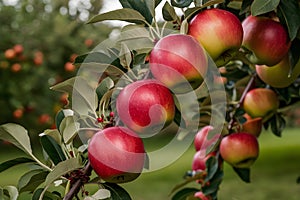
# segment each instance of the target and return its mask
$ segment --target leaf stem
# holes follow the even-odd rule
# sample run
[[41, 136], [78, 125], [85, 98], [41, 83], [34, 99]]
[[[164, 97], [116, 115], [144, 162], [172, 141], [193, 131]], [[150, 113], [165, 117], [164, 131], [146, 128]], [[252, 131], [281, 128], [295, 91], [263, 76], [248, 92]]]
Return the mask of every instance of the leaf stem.
[[52, 169], [43, 163], [36, 157], [31, 153], [29, 155], [42, 167], [48, 171], [50, 171], [51, 173]]

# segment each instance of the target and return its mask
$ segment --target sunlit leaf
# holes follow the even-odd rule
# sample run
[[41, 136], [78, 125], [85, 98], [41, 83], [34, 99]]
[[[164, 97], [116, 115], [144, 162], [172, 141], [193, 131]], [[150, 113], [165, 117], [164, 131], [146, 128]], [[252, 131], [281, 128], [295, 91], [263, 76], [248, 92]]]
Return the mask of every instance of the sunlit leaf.
[[177, 21], [178, 19], [178, 17], [174, 8], [174, 7], [171, 6], [168, 1], [166, 1], [162, 9], [162, 12], [164, 20], [169, 21]]
[[276, 9], [280, 2], [280, 0], [254, 0], [251, 6], [251, 13], [254, 17], [255, 16], [267, 13]]
[[3, 198], [3, 200], [7, 198], [4, 198], [4, 195], [8, 197], [9, 199], [10, 200], [17, 200], [19, 195], [19, 193], [16, 187], [14, 186], [6, 186], [2, 188], [0, 186], [0, 199], [2, 200]]

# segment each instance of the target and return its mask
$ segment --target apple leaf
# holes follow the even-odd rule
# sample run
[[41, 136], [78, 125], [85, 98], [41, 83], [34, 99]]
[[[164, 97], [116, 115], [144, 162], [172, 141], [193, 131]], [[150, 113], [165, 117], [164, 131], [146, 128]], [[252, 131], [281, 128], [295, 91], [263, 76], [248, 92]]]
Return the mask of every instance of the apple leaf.
[[[60, 200], [63, 199], [59, 196], [58, 196], [55, 194], [48, 191], [46, 191], [43, 196], [43, 200]], [[44, 188], [38, 188], [38, 189], [34, 191], [32, 198], [32, 200], [39, 200], [41, 195], [43, 192]]]
[[130, 200], [132, 199], [129, 194], [125, 189], [118, 185], [114, 183], [108, 183], [108, 182], [103, 184], [104, 187], [111, 192], [111, 199], [116, 200]]
[[19, 157], [21, 158], [15, 158], [4, 162], [0, 164], [0, 172], [2, 172], [6, 170], [19, 164], [30, 163], [30, 162], [34, 162], [35, 161], [29, 158], [23, 157]]
[[186, 200], [188, 197], [193, 196], [194, 196], [195, 193], [199, 191], [199, 189], [193, 188], [184, 188], [180, 190], [173, 195], [172, 200]]
[[218, 161], [216, 157], [213, 156], [209, 158], [206, 162], [207, 176], [205, 177], [205, 181], [208, 181], [213, 178], [218, 169]]
[[52, 160], [55, 165], [62, 161], [66, 160], [65, 154], [63, 152], [61, 147], [51, 136], [43, 134], [40, 139], [42, 146], [45, 151], [50, 158]]
[[[95, 193], [92, 195], [90, 199], [93, 200], [99, 200], [110, 199], [111, 195], [110, 191], [106, 189], [102, 189], [104, 188], [100, 189]], [[83, 200], [87, 200], [90, 198], [86, 198]]]
[[98, 98], [98, 99], [102, 99], [102, 98], [106, 92], [107, 92], [114, 87], [114, 83], [112, 79], [109, 77], [107, 77], [101, 81], [96, 90], [96, 91]]
[[123, 9], [119, 9], [111, 11], [97, 15], [93, 17], [87, 22], [88, 24], [93, 23], [99, 22], [107, 20], [120, 20], [135, 23], [139, 23], [137, 24], [144, 23], [148, 23], [144, 17], [144, 16], [141, 15], [141, 13], [133, 9], [129, 8], [121, 8]]
[[244, 14], [250, 10], [252, 2], [254, 1], [252, 0], [243, 0], [242, 2], [241, 9], [239, 14], [241, 15]]
[[285, 119], [283, 118], [282, 114], [278, 114], [280, 113], [276, 114], [270, 119], [270, 123], [271, 129], [273, 134], [279, 137], [281, 137], [281, 134], [285, 127], [286, 123]]
[[250, 169], [248, 168], [237, 168], [233, 167], [234, 170], [237, 174], [244, 182], [249, 183], [250, 183]]
[[300, 8], [299, 4], [297, 0], [281, 0], [277, 10], [277, 13], [281, 23], [283, 23], [287, 27], [290, 39], [293, 40], [296, 38], [300, 25]]
[[292, 42], [290, 49], [290, 56], [291, 54], [290, 61], [292, 69], [294, 68], [299, 61], [300, 55], [300, 40], [299, 38], [295, 38]]
[[22, 150], [26, 153], [30, 155], [32, 155], [32, 152], [30, 140], [27, 130], [23, 127], [17, 124], [9, 123], [1, 125], [0, 126], [0, 139], [7, 141], [11, 143], [17, 147]]
[[280, 2], [280, 0], [254, 0], [251, 6], [251, 13], [254, 17], [255, 16], [267, 13], [276, 9]]
[[187, 7], [194, 1], [192, 0], [171, 0], [171, 5], [177, 7], [182, 8]]
[[208, 182], [211, 184], [205, 185], [202, 189], [203, 193], [207, 195], [211, 195], [213, 198], [213, 199], [217, 199], [213, 197], [215, 196], [216, 198], [217, 194], [217, 193], [219, 189], [219, 187], [223, 179], [224, 174], [223, 170], [219, 169], [214, 175], [214, 177]]
[[3, 187], [0, 187], [0, 198], [1, 200], [8, 199], [5, 197], [8, 197], [9, 200], [17, 200], [19, 195], [19, 193], [16, 187], [14, 186], [4, 186], [6, 187], [1, 188]]
[[48, 172], [41, 169], [35, 169], [37, 170], [32, 170], [24, 174], [19, 180], [18, 185], [18, 189], [20, 192], [31, 191], [31, 192], [35, 190], [38, 186], [44, 182], [46, 177], [48, 174]]
[[175, 11], [174, 7], [171, 6], [168, 1], [166, 1], [162, 9], [162, 12], [164, 20], [169, 21], [177, 21], [178, 19], [178, 17]]
[[128, 68], [131, 66], [132, 60], [132, 55], [129, 48], [128, 47], [125, 42], [121, 42], [121, 49], [119, 53], [120, 63], [123, 67], [127, 69]]
[[80, 126], [79, 122], [75, 121], [75, 118], [72, 116], [66, 116], [62, 121], [59, 128], [61, 133], [63, 137], [63, 141], [67, 144], [70, 144], [74, 138], [77, 134], [79, 130], [79, 126]]

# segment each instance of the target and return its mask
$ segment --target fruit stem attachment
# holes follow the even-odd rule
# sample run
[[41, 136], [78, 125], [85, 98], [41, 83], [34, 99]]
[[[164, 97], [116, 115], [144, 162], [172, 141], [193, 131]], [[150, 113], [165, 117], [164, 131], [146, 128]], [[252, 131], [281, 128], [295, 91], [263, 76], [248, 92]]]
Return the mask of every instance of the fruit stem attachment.
[[[85, 182], [84, 182], [80, 179], [78, 179], [71, 187], [71, 188], [64, 198], [63, 200], [72, 200], [75, 195], [79, 192], [80, 188]], [[84, 168], [83, 167], [82, 173], [85, 175], [89, 176], [91, 174], [92, 168], [90, 163], [88, 160], [88, 162]]]

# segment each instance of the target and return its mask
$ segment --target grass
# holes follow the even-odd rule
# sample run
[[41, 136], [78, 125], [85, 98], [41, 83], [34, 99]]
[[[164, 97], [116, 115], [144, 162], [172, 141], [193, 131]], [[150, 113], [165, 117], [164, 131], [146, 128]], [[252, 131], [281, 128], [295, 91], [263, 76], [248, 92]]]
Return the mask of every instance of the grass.
[[[220, 188], [219, 195], [219, 200], [281, 200], [285, 199], [292, 200], [300, 199], [300, 185], [295, 183], [297, 178], [300, 174], [300, 129], [286, 129], [283, 134], [282, 138], [278, 138], [270, 133], [265, 131], [259, 138], [260, 146], [260, 156], [254, 165], [251, 169], [251, 183], [246, 183], [242, 182], [229, 166], [225, 164], [224, 172], [225, 176]], [[190, 169], [194, 151], [192, 146], [186, 153], [175, 162], [169, 166], [157, 171], [143, 174], [135, 181], [122, 185], [131, 195], [134, 200], [166, 200], [171, 198], [168, 195], [174, 186], [183, 181], [182, 177], [186, 171]], [[0, 174], [0, 186], [9, 185], [16, 185], [19, 176], [23, 174], [27, 169], [20, 166], [16, 166]], [[2, 149], [0, 155], [0, 162], [15, 157], [23, 155], [21, 152], [9, 149], [5, 150]], [[192, 184], [188, 186], [197, 186]], [[23, 200], [24, 198], [19, 198]]]

